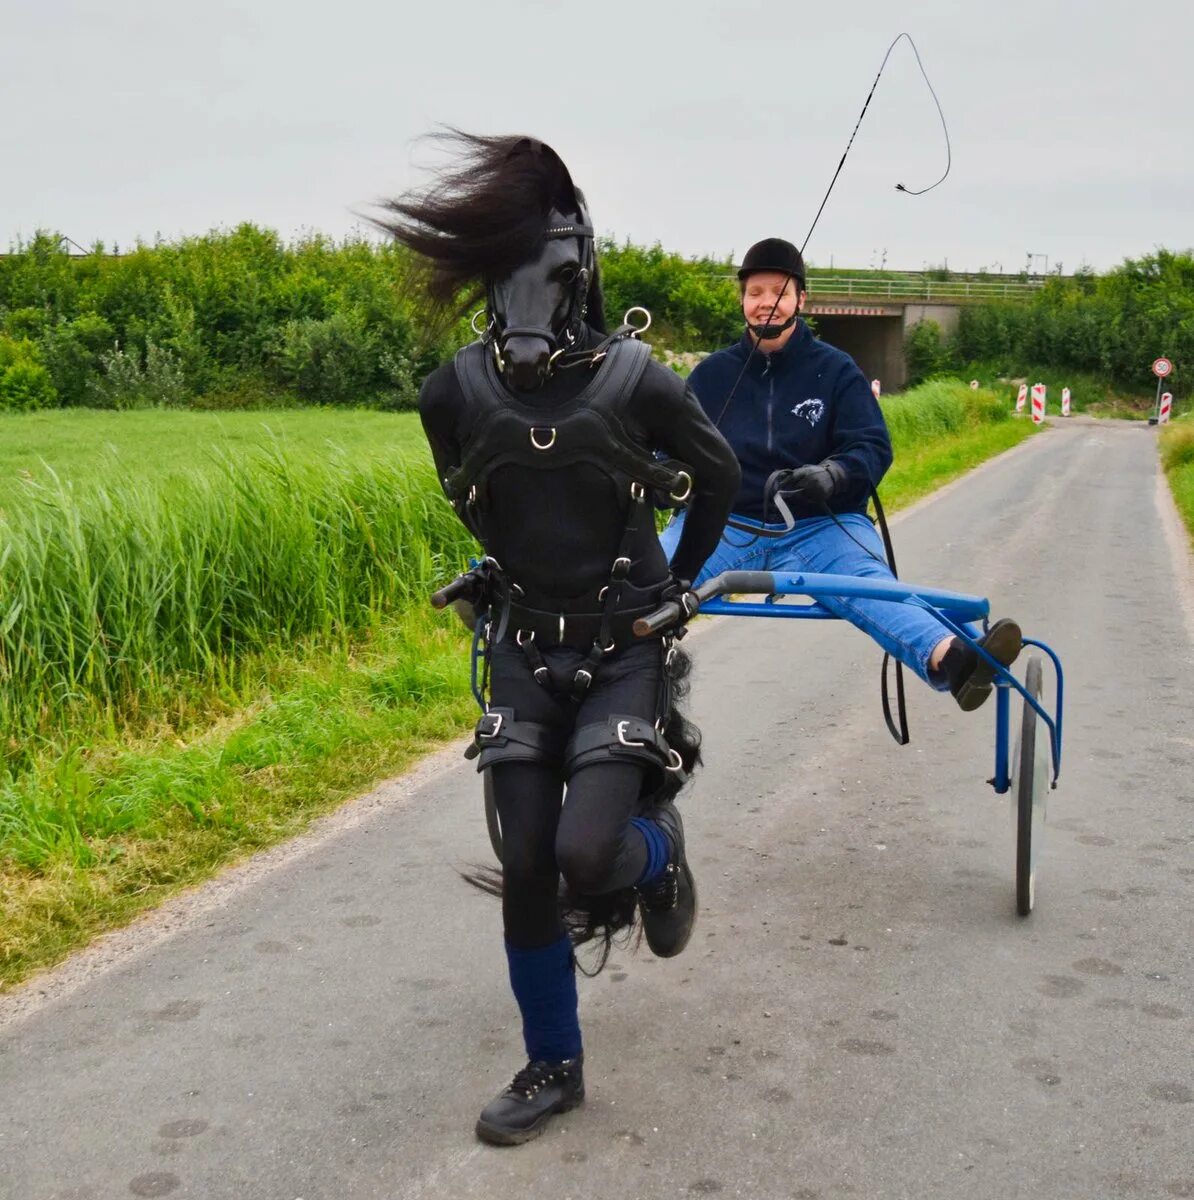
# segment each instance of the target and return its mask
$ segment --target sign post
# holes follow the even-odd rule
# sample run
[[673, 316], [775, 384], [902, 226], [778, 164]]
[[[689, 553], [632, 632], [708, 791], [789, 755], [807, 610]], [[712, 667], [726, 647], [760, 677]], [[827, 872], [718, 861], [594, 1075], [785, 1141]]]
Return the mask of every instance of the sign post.
[[1061, 401], [1061, 416], [1066, 417], [1071, 416], [1071, 390], [1067, 387], [1063, 387]]
[[1154, 415], [1149, 418], [1149, 425], [1158, 425], [1161, 405], [1161, 392], [1163, 381], [1172, 372], [1172, 364], [1170, 360], [1164, 357], [1159, 357], [1152, 363], [1152, 371], [1157, 378], [1157, 396]]
[[1173, 399], [1172, 394], [1168, 392], [1163, 392], [1160, 398], [1160, 405], [1158, 415], [1158, 424], [1164, 424], [1168, 423], [1170, 419]]
[[1018, 414], [1023, 412], [1026, 404], [1028, 388], [1027, 384], [1020, 384], [1018, 391], [1015, 410]]

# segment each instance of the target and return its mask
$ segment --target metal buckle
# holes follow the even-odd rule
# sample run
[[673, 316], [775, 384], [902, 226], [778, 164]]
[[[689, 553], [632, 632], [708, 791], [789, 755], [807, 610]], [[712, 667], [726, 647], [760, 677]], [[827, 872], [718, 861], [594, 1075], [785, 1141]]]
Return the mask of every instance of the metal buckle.
[[669, 747], [668, 752], [670, 762], [665, 769], [670, 772], [677, 772], [683, 770], [683, 761], [678, 751], [673, 748]]
[[556, 427], [550, 427], [550, 439], [545, 443], [541, 444], [536, 435], [540, 427], [532, 427], [529, 431], [530, 442], [535, 449], [539, 451], [545, 451], [551, 448], [555, 443], [557, 435], [557, 431]]
[[558, 642], [562, 645], [564, 641], [565, 631], [565, 614], [561, 613], [559, 614], [558, 631]]
[[678, 503], [687, 499], [691, 494], [693, 486], [693, 481], [691, 476], [688, 472], [680, 470], [677, 474], [677, 479], [682, 478], [688, 481], [685, 489], [682, 493], [678, 494], [674, 492], [669, 492], [669, 498]]
[[591, 685], [593, 677], [591, 672], [584, 668], [581, 668], [576, 671], [574, 678], [574, 684], [579, 685], [582, 689], [586, 689]]
[[617, 648], [615, 640], [611, 638], [607, 644], [600, 647], [603, 654], [607, 654], [613, 651]]
[[621, 556], [614, 560], [611, 570], [611, 579], [616, 581], [623, 580], [627, 577], [632, 561], [629, 557]]
[[[504, 722], [504, 714], [491, 712], [483, 715], [477, 725], [475, 735], [477, 739], [491, 740], [498, 737]], [[483, 728], [484, 722], [492, 721], [493, 726], [491, 730]]]
[[646, 490], [644, 485], [636, 481], [632, 481], [630, 485], [630, 494], [632, 499], [636, 501], [641, 501], [645, 499], [646, 494]]
[[628, 720], [619, 721], [616, 727], [618, 742], [623, 745], [629, 747], [646, 747], [650, 743], [643, 741], [635, 741], [627, 739], [626, 732], [629, 724]]
[[520, 646], [534, 641], [535, 637], [535, 631], [529, 631], [529, 635], [525, 639], [523, 634], [528, 634], [528, 630], [520, 629], [516, 631], [516, 644]]

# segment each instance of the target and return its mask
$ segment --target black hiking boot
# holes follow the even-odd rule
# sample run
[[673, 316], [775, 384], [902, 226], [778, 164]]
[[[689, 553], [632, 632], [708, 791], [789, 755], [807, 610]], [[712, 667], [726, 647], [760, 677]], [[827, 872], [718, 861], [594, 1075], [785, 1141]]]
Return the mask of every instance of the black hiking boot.
[[[968, 645], [955, 637], [941, 660], [941, 669], [949, 684], [950, 691], [963, 711], [973, 711], [982, 705], [991, 693], [995, 674], [994, 669]], [[998, 662], [1005, 666], [1011, 666], [1022, 649], [1022, 637], [1019, 625], [1010, 619], [1000, 619], [993, 624], [984, 636], [978, 639], [978, 644]]]
[[685, 854], [683, 828], [678, 809], [669, 802], [653, 809], [646, 815], [662, 826], [673, 849], [662, 877], [637, 889], [644, 934], [649, 948], [656, 957], [667, 958], [678, 955], [686, 946], [691, 936], [696, 919], [697, 901], [695, 882]]
[[511, 1084], [483, 1110], [476, 1125], [476, 1134], [481, 1140], [494, 1145], [518, 1145], [533, 1139], [543, 1132], [551, 1116], [574, 1108], [584, 1101], [583, 1055], [557, 1063], [531, 1062], [516, 1074]]

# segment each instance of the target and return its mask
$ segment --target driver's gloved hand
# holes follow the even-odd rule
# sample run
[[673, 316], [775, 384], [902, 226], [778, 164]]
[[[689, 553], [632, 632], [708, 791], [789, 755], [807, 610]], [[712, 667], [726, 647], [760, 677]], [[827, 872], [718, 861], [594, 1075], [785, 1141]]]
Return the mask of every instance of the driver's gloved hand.
[[806, 502], [826, 504], [845, 482], [847, 477], [845, 469], [836, 460], [828, 459], [819, 464], [799, 467], [785, 472], [778, 482], [777, 491], [784, 495], [797, 495]]

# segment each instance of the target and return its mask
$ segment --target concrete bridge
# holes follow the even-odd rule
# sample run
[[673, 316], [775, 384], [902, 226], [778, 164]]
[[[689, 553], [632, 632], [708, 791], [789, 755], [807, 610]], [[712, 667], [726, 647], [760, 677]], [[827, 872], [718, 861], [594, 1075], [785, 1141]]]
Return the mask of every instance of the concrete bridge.
[[934, 320], [947, 334], [956, 329], [962, 307], [997, 300], [1028, 300], [1043, 286], [1044, 278], [1017, 276], [953, 276], [943, 281], [921, 273], [904, 273], [879, 276], [814, 274], [808, 279], [809, 300], [805, 312], [816, 319], [817, 331], [825, 341], [851, 354], [869, 379], [881, 379], [884, 391], [903, 387], [908, 377], [903, 344], [907, 332], [922, 320]]

